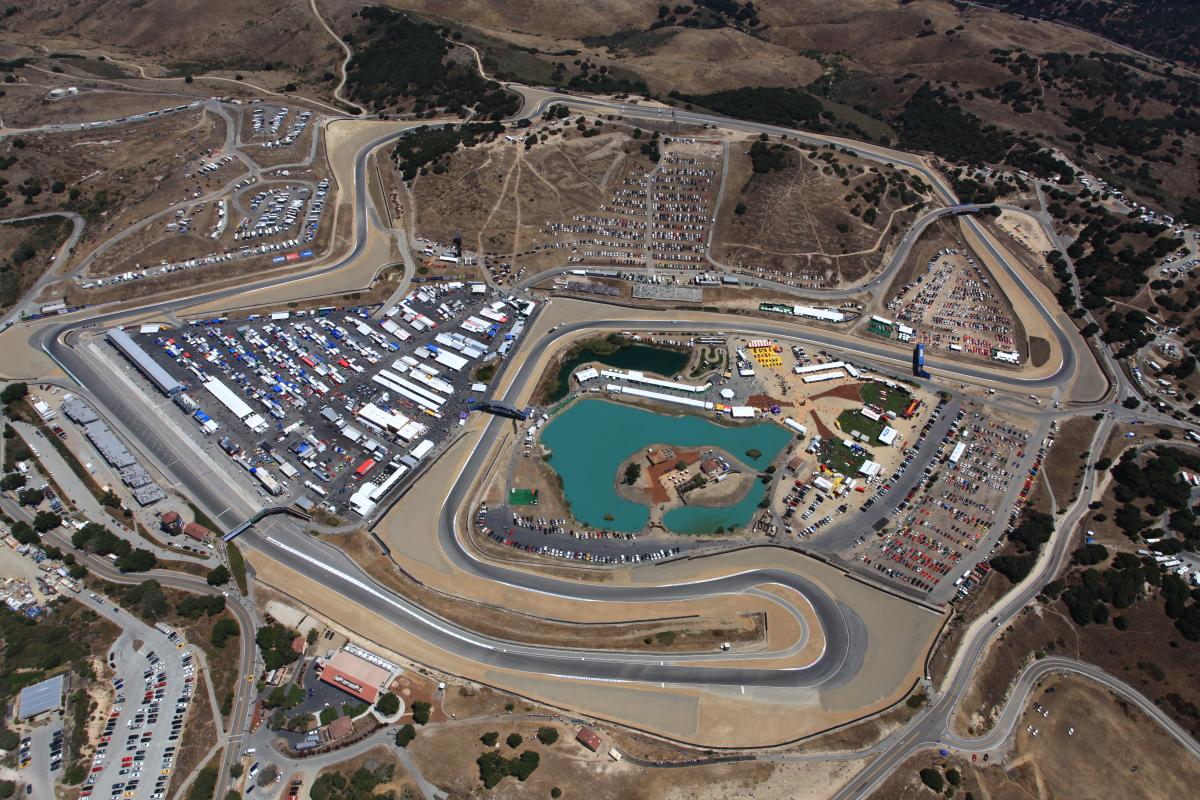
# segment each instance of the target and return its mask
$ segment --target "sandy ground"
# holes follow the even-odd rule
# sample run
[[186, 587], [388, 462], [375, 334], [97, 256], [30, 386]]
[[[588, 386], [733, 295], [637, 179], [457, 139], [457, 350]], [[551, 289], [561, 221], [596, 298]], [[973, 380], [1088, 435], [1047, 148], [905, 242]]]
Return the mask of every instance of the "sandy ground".
[[[1007, 755], [986, 765], [980, 760], [973, 764], [965, 759], [941, 759], [931, 752], [921, 753], [906, 761], [872, 797], [881, 800], [934, 797], [919, 783], [918, 770], [934, 765], [942, 769], [957, 768], [963, 777], [961, 789], [991, 800], [1051, 800], [1055, 798], [1100, 798], [1115, 797], [1140, 800], [1191, 796], [1200, 777], [1200, 764], [1156, 723], [1102, 687], [1080, 676], [1050, 678], [1030, 697], [1030, 709], [1020, 723]], [[1034, 702], [1049, 709], [1050, 717], [1043, 717], [1031, 709]], [[1039, 731], [1036, 737], [1026, 729], [1031, 726]]]
[[64, 378], [65, 374], [42, 350], [31, 347], [28, 340], [36, 327], [51, 324], [52, 319], [25, 324], [19, 322], [0, 334], [0, 353], [4, 353], [0, 360], [0, 377], [7, 379]]
[[1028, 216], [1005, 208], [996, 220], [999, 227], [1023, 245], [1031, 252], [1044, 256], [1054, 248], [1040, 225]]
[[478, 740], [484, 732], [495, 731], [502, 739], [515, 732], [525, 739], [515, 752], [501, 745], [502, 754], [513, 755], [527, 749], [539, 753], [540, 767], [523, 785], [509, 778], [487, 794], [500, 799], [550, 796], [551, 788], [560, 788], [564, 798], [588, 797], [594, 800], [696, 800], [714, 798], [757, 798], [761, 800], [816, 800], [823, 798], [861, 768], [861, 763], [797, 764], [743, 763], [669, 769], [646, 769], [626, 761], [614, 762], [605, 753], [613, 741], [601, 730], [602, 744], [599, 753], [591, 753], [573, 740], [577, 728], [556, 724], [560, 737], [554, 745], [543, 746], [534, 739], [541, 720], [501, 717], [420, 730], [409, 749], [425, 777], [454, 796], [475, 796], [481, 789], [474, 760], [487, 748]]

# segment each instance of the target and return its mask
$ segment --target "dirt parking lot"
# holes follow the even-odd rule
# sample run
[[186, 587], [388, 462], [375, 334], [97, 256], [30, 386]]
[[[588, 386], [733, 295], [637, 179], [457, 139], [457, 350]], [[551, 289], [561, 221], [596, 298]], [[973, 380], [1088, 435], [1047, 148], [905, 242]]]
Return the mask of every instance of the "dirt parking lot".
[[[877, 800], [903, 800], [935, 797], [920, 781], [919, 770], [935, 767], [944, 777], [949, 769], [956, 769], [962, 777], [960, 789], [990, 800], [1051, 800], [1055, 798], [1128, 798], [1132, 800], [1152, 800], [1190, 796], [1200, 778], [1200, 764], [1153, 720], [1085, 677], [1050, 677], [1030, 698], [1030, 707], [1020, 722], [1009, 753], [999, 764], [954, 757], [943, 759], [931, 752], [919, 754], [898, 768], [890, 780], [871, 796]], [[1046, 718], [1032, 708], [1035, 702], [1050, 712]], [[1035, 737], [1029, 728], [1039, 731]]]

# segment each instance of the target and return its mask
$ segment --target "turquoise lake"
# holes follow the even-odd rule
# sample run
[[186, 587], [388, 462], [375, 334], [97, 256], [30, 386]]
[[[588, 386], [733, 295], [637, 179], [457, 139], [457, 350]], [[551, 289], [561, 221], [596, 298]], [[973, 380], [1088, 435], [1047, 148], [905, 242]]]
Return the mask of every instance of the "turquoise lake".
[[[692, 448], [708, 446], [721, 448], [748, 465], [760, 470], [770, 465], [792, 436], [787, 430], [770, 422], [730, 428], [700, 416], [662, 414], [593, 397], [575, 403], [545, 426], [540, 441], [553, 452], [549, 464], [560, 475], [573, 518], [592, 527], [624, 532], [641, 531], [649, 520], [649, 508], [618, 496], [613, 485], [620, 465], [638, 451], [655, 444]], [[673, 532], [685, 534], [709, 534], [720, 528], [738, 527], [748, 523], [766, 491], [761, 482], [755, 481], [744, 499], [731, 506], [715, 508], [696, 506], [680, 507], [664, 514], [664, 524]], [[749, 449], [762, 452], [758, 459], [751, 459], [745, 454]]]

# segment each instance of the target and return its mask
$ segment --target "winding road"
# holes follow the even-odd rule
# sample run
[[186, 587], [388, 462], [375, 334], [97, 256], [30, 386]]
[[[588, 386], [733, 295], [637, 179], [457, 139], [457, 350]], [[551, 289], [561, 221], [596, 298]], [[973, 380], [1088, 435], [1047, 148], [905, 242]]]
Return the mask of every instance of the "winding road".
[[[436, 531], [438, 545], [459, 572], [513, 589], [596, 603], [663, 602], [744, 593], [769, 584], [792, 588], [808, 600], [826, 639], [823, 651], [809, 664], [777, 668], [713, 665], [743, 655], [670, 656], [574, 650], [528, 645], [485, 636], [449, 623], [382, 587], [341, 552], [274, 521], [244, 535], [241, 543], [305, 574], [320, 575], [323, 583], [352, 603], [377, 610], [398, 626], [443, 651], [479, 664], [539, 675], [589, 681], [655, 683], [689, 687], [829, 688], [845, 683], [860, 671], [869, 646], [860, 615], [807, 577], [787, 569], [759, 569], [673, 584], [612, 585], [569, 581], [512, 569], [479, 558], [462, 542], [455, 515], [469, 505], [472, 481], [484, 464], [506, 423], [493, 417], [478, 436], [456, 479], [446, 488]], [[371, 153], [406, 133], [400, 129], [374, 138], [356, 155], [348, 196], [353, 207], [352, 248], [334, 263], [299, 274], [274, 277], [246, 285], [119, 311], [94, 310], [30, 329], [29, 345], [48, 354], [162, 473], [179, 483], [214, 518], [231, 528], [257, 510], [227, 487], [225, 474], [184, 456], [173, 432], [155, 424], [136, 398], [129, 398], [84, 349], [84, 330], [137, 315], [166, 314], [347, 268], [363, 255], [369, 237], [386, 230], [367, 190], [367, 165]], [[1042, 675], [1070, 669], [1100, 679], [1088, 665], [1046, 659], [1028, 668], [994, 732], [977, 740], [947, 739], [950, 718], [996, 631], [1018, 614], [1060, 566], [1070, 544], [1069, 534], [1089, 502], [1096, 473], [1089, 472], [1078, 499], [1060, 520], [1058, 531], [1030, 576], [992, 608], [992, 621], [979, 620], [968, 632], [943, 687], [935, 687], [932, 706], [872, 751], [877, 757], [837, 797], [858, 797], [867, 794], [910, 754], [939, 741], [966, 750], [991, 748], [1008, 736], [1020, 711], [1015, 704]], [[542, 355], [571, 335], [585, 331], [643, 329], [730, 330], [809, 343], [893, 368], [908, 361], [894, 349], [792, 324], [713, 315], [711, 321], [623, 318], [621, 309], [612, 309], [609, 321], [569, 323], [539, 338], [527, 337], [505, 366], [506, 398], [517, 399], [531, 384]], [[1005, 270], [1055, 336], [1062, 357], [1049, 375], [1031, 378], [1005, 372], [999, 376], [1015, 393], [1039, 388], [1066, 389], [1089, 350], [1073, 329], [1067, 331], [1056, 312], [1042, 303], [974, 219], [961, 219]], [[688, 112], [675, 112], [679, 121], [781, 135], [816, 144], [834, 143], [875, 161], [898, 164], [921, 174], [948, 207], [958, 202], [941, 177], [919, 157], [848, 140]], [[638, 118], [661, 118], [665, 112], [643, 106], [526, 89], [523, 116], [532, 118], [552, 102]], [[972, 384], [996, 382], [996, 369], [946, 362], [933, 370], [941, 377]], [[208, 591], [202, 580], [166, 572], [155, 577], [165, 584], [193, 591]], [[242, 687], [231, 718], [235, 729], [244, 722], [251, 691]], [[863, 292], [880, 285], [904, 262], [899, 251], [884, 273], [852, 291]], [[229, 604], [247, 632], [253, 629], [253, 617], [239, 602]], [[253, 649], [244, 636], [241, 668], [246, 676], [253, 668]], [[907, 255], [920, 232], [915, 225], [901, 241], [900, 251]], [[917, 220], [921, 229], [939, 216], [960, 209], [935, 209]], [[1098, 428], [1094, 444], [1104, 442], [1114, 419], [1109, 415]], [[223, 766], [228, 767], [239, 748], [228, 747]], [[1128, 695], [1130, 690], [1109, 677], [1105, 682]], [[88, 563], [103, 576], [107, 566]], [[1064, 417], [1080, 413], [1083, 407], [1060, 413]]]

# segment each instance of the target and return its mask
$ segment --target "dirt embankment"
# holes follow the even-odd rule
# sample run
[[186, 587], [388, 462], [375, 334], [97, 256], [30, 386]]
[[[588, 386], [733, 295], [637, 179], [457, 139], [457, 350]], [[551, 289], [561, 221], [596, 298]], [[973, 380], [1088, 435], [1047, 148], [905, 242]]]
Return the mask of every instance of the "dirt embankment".
[[544, 619], [485, 604], [452, 597], [420, 585], [403, 575], [386, 557], [382, 556], [366, 534], [356, 533], [327, 538], [381, 582], [407, 599], [451, 622], [486, 636], [525, 643], [557, 647], [601, 648], [614, 650], [675, 652], [714, 651], [723, 641], [745, 645], [766, 641], [765, 615], [732, 613], [721, 617], [676, 617], [613, 623], [581, 624]]

